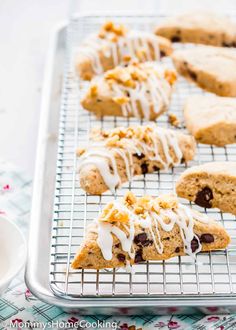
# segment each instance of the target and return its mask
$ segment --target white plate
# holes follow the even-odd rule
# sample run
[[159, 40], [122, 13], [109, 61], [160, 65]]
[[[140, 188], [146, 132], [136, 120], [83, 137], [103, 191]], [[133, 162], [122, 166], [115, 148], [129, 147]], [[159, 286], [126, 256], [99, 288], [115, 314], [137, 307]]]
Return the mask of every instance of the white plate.
[[6, 290], [12, 280], [18, 273], [24, 265], [26, 258], [26, 243], [23, 235], [17, 226], [11, 221], [7, 217], [0, 216], [0, 295]]

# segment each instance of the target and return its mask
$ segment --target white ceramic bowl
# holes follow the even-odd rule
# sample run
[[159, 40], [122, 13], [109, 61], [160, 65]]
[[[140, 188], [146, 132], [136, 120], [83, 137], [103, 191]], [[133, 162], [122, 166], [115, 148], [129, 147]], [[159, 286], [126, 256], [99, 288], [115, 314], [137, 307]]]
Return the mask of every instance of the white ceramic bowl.
[[6, 290], [12, 280], [18, 273], [24, 265], [26, 258], [26, 243], [23, 235], [16, 225], [6, 217], [0, 216], [0, 295]]

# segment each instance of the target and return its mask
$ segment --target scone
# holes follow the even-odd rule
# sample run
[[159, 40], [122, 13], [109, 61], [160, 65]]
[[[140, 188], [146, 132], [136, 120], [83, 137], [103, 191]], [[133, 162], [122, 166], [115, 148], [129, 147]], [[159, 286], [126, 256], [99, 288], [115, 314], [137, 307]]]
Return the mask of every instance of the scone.
[[184, 115], [186, 127], [199, 143], [209, 144], [219, 146], [224, 146], [228, 144], [236, 143], [236, 98], [221, 97], [210, 95], [193, 95], [188, 98], [184, 107]]
[[102, 116], [106, 115], [111, 116], [119, 116], [144, 118], [150, 120], [154, 120], [168, 109], [173, 85], [176, 79], [175, 71], [166, 68], [153, 62], [147, 62], [145, 63], [134, 63], [124, 67], [119, 66], [114, 69], [108, 71], [103, 75], [93, 79], [87, 93], [83, 98], [81, 103], [84, 108], [94, 113], [98, 116]]
[[207, 208], [215, 207], [224, 212], [228, 212], [236, 215], [236, 162], [211, 162], [201, 165], [192, 167], [186, 170], [180, 177], [176, 184], [176, 191], [179, 196], [195, 202], [198, 205]]
[[102, 73], [120, 64], [126, 64], [132, 60], [137, 60], [141, 62], [156, 60], [159, 60], [163, 56], [170, 55], [172, 52], [172, 46], [170, 41], [165, 38], [156, 36], [155, 34], [143, 31], [128, 30], [127, 28], [122, 25], [116, 25], [112, 22], [106, 22], [101, 28], [99, 33], [89, 36], [78, 49], [75, 60], [75, 65], [76, 71], [81, 78], [85, 80], [89, 80], [94, 76]]
[[131, 182], [133, 176], [154, 172], [158, 170], [167, 169], [179, 164], [193, 159], [195, 152], [195, 142], [194, 138], [177, 131], [159, 127], [154, 124], [145, 126], [132, 126], [127, 128], [121, 127], [110, 130], [104, 131], [99, 130], [93, 135], [90, 143], [86, 149], [78, 149], [79, 162], [78, 169], [81, 188], [91, 195], [99, 195], [108, 190], [114, 191], [122, 183], [127, 181]]
[[230, 237], [222, 226], [205, 215], [198, 212], [179, 203], [177, 198], [173, 195], [165, 195], [155, 198], [148, 196], [137, 198], [129, 191], [123, 200], [116, 200], [107, 204], [97, 219], [88, 228], [87, 233], [72, 263], [72, 269], [83, 268], [97, 269], [123, 267], [149, 260], [165, 260], [177, 256], [188, 255], [194, 257], [199, 251], [209, 251], [221, 249], [225, 249], [230, 241]]
[[195, 48], [174, 51], [172, 58], [176, 68], [179, 73], [205, 90], [212, 92], [220, 96], [236, 96], [236, 50], [226, 48], [209, 46], [199, 46]]
[[155, 32], [157, 35], [162, 36], [169, 39], [173, 42], [193, 43], [210, 45], [215, 46], [236, 47], [236, 24], [230, 21], [230, 19], [213, 13], [207, 12], [196, 11], [169, 18], [164, 21], [156, 27]]

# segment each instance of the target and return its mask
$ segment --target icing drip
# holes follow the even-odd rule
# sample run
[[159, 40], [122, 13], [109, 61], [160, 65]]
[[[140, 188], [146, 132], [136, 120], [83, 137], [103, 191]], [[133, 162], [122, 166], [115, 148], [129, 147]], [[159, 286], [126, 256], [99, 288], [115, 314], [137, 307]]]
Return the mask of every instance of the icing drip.
[[[152, 142], [150, 145], [134, 137], [131, 139], [123, 138], [125, 148], [111, 147], [105, 146], [105, 142], [97, 143], [92, 144], [88, 150], [79, 158], [79, 165], [78, 169], [79, 171], [84, 167], [88, 165], [94, 165], [99, 171], [108, 189], [113, 192], [120, 185], [121, 181], [118, 171], [117, 161], [114, 155], [118, 155], [125, 163], [126, 174], [128, 181], [131, 181], [133, 174], [133, 154], [135, 153], [138, 155], [144, 154], [152, 161], [156, 161], [160, 163], [165, 171], [167, 169], [171, 166], [180, 164], [182, 157], [182, 152], [180, 148], [176, 134], [172, 131], [158, 127], [154, 127], [153, 132], [149, 132], [149, 137]], [[172, 149], [175, 156], [176, 162], [169, 151]], [[164, 156], [163, 159], [160, 154], [160, 148], [163, 150]]]
[[[152, 71], [150, 71], [146, 81], [138, 82], [135, 88], [129, 88], [121, 84], [113, 83], [111, 87], [116, 97], [122, 97], [128, 93], [129, 97], [129, 101], [121, 106], [123, 116], [128, 117], [126, 116], [132, 115], [138, 118], [142, 117], [141, 116], [138, 105], [139, 104], [141, 108], [142, 113], [145, 119], [149, 120], [151, 117], [151, 106], [152, 104], [154, 113], [159, 114], [160, 112], [160, 104], [164, 104], [167, 108], [169, 104], [169, 100], [168, 96], [171, 91], [171, 87], [165, 78], [161, 77], [157, 76], [158, 68], [154, 64], [146, 63], [144, 64], [152, 68]], [[160, 76], [163, 74], [160, 71]]]
[[[112, 234], [118, 238], [121, 244], [123, 251], [128, 253], [131, 259], [134, 259], [134, 250], [133, 243], [135, 232], [135, 225], [139, 225], [144, 228], [148, 228], [150, 232], [155, 247], [158, 254], [162, 254], [164, 250], [159, 228], [167, 232], [171, 232], [176, 224], [179, 228], [184, 247], [184, 252], [193, 258], [202, 248], [201, 244], [193, 229], [194, 227], [194, 219], [203, 223], [208, 223], [209, 219], [204, 215], [200, 214], [189, 208], [179, 203], [177, 208], [161, 209], [158, 215], [155, 211], [147, 210], [145, 212], [145, 219], [141, 216], [135, 213], [121, 202], [115, 201], [110, 211], [103, 220], [105, 221], [97, 221], [98, 225], [98, 237], [97, 242], [105, 260], [112, 260], [112, 253], [113, 239]], [[128, 225], [125, 226], [125, 231], [115, 225], [108, 222], [110, 214], [115, 210], [121, 211], [127, 213], [129, 217]], [[197, 239], [198, 243], [198, 248], [192, 253], [191, 243], [193, 239]]]
[[[116, 42], [106, 39], [102, 39], [95, 35], [90, 36], [79, 49], [80, 54], [88, 58], [91, 62], [91, 64], [95, 74], [100, 74], [104, 72], [103, 66], [100, 59], [100, 52], [107, 58], [113, 58], [114, 67], [123, 62], [122, 58], [127, 55], [131, 56], [133, 60], [138, 58], [136, 52], [141, 49], [145, 50], [146, 57], [142, 60], [159, 60], [160, 56], [160, 52], [157, 37], [149, 33], [141, 31], [129, 31], [125, 37], [120, 36]], [[154, 58], [151, 57], [150, 45], [153, 50]]]

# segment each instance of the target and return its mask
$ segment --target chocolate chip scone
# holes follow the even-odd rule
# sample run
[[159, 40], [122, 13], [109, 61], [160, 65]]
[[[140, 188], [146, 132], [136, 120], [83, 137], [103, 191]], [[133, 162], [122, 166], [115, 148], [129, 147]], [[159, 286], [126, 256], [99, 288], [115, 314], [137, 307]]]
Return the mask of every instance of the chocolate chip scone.
[[195, 48], [174, 51], [172, 56], [175, 66], [179, 74], [183, 75], [186, 78], [195, 83], [202, 88], [206, 90], [214, 93], [220, 96], [236, 96], [236, 54], [235, 50], [220, 47], [206, 46], [199, 46]]
[[119, 116], [145, 118], [145, 119], [154, 120], [168, 109], [173, 85], [176, 79], [175, 71], [166, 68], [153, 62], [147, 62], [145, 63], [135, 63], [125, 67], [118, 66], [114, 69], [108, 71], [103, 75], [93, 79], [87, 93], [83, 98], [81, 102], [83, 107], [99, 116]]
[[166, 56], [172, 54], [172, 46], [170, 41], [165, 38], [156, 36], [155, 34], [143, 31], [128, 30], [127, 28], [122, 25], [116, 25], [112, 22], [106, 22], [101, 28], [99, 33], [89, 36], [78, 49], [75, 61], [75, 65], [76, 71], [81, 78], [85, 80], [89, 80], [96, 75], [111, 69], [120, 64], [127, 64], [132, 60], [136, 60], [141, 62], [159, 60], [162, 56]]
[[99, 195], [109, 189], [113, 192], [124, 182], [131, 181], [133, 176], [154, 172], [158, 170], [167, 169], [193, 159], [195, 152], [195, 141], [193, 137], [184, 134], [178, 131], [158, 127], [154, 124], [145, 126], [132, 126], [127, 128], [121, 127], [110, 130], [99, 130], [94, 134], [88, 147], [84, 149], [78, 149], [79, 162], [79, 166], [78, 170], [79, 174], [80, 185], [88, 194]]
[[186, 170], [180, 177], [176, 184], [176, 191], [179, 196], [195, 202], [198, 205], [207, 208], [217, 207], [222, 211], [231, 213], [236, 215], [236, 162], [211, 162], [201, 165], [192, 167]]
[[99, 216], [97, 220], [90, 225], [84, 240], [79, 249], [72, 263], [72, 269], [83, 268], [97, 269], [121, 267], [127, 266], [149, 260], [165, 260], [177, 256], [189, 255], [193, 257], [200, 251], [210, 251], [226, 248], [230, 241], [230, 237], [222, 226], [205, 215], [198, 212], [179, 203], [178, 199], [173, 195], [165, 195], [155, 198], [148, 196], [137, 198], [129, 191], [122, 201], [116, 200], [107, 204]]
[[207, 12], [195, 11], [196, 12], [191, 12], [177, 16], [168, 18], [157, 26], [155, 30], [156, 34], [164, 37], [169, 39], [173, 42], [193, 43], [210, 45], [215, 46], [236, 47], [236, 24], [230, 21], [230, 19], [216, 14]]
[[199, 143], [209, 144], [219, 146], [224, 146], [228, 144], [236, 143], [236, 98], [220, 97], [212, 95], [193, 95], [188, 98], [184, 107], [184, 115], [186, 126], [189, 131]]

